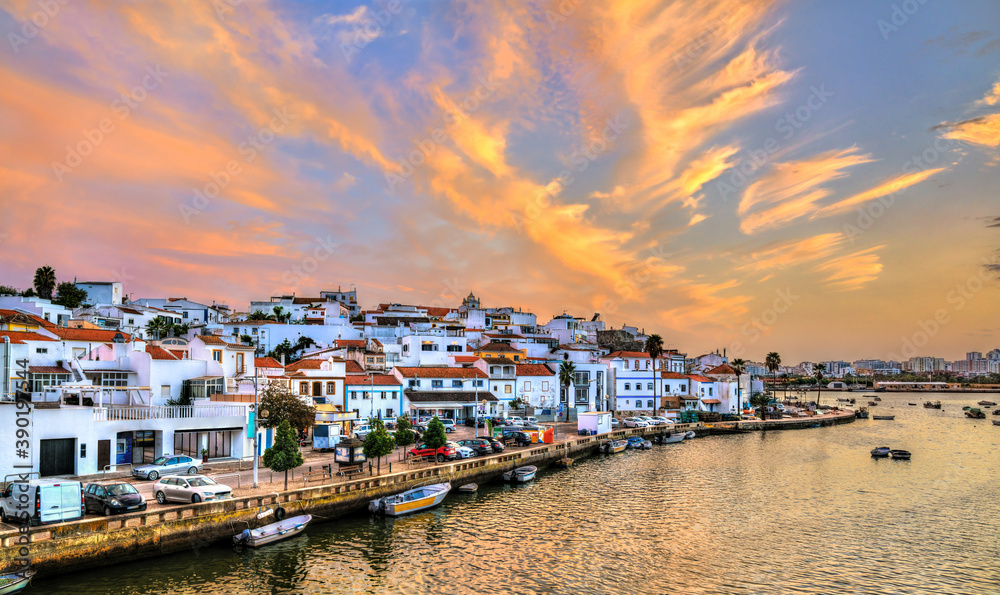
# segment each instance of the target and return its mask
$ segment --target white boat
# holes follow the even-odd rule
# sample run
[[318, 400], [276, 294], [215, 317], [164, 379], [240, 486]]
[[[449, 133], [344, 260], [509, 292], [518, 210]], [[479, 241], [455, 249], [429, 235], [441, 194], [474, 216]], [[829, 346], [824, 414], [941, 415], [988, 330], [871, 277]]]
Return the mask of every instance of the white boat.
[[506, 482], [526, 482], [534, 479], [538, 468], [534, 466], [522, 466], [524, 467], [519, 467], [505, 473], [501, 477], [501, 479]]
[[654, 438], [654, 443], [659, 444], [673, 444], [682, 442], [685, 438], [685, 433], [678, 433], [667, 436], [659, 436]]
[[626, 449], [627, 444], [627, 440], [611, 440], [603, 444], [602, 449], [605, 454], [610, 454], [622, 452]]
[[0, 575], [0, 595], [4, 595], [17, 592], [23, 589], [29, 585], [30, 580], [35, 572], [28, 570], [21, 573], [12, 573]]
[[395, 495], [370, 501], [369, 509], [372, 513], [395, 517], [428, 509], [440, 504], [451, 490], [451, 484], [447, 482], [414, 488]]
[[303, 531], [311, 520], [311, 515], [300, 515], [275, 522], [253, 530], [247, 529], [233, 537], [234, 544], [249, 547], [258, 547], [279, 541], [293, 536]]
[[696, 437], [696, 433], [693, 431], [686, 431], [684, 435], [685, 439], [689, 439], [687, 440], [693, 439]]

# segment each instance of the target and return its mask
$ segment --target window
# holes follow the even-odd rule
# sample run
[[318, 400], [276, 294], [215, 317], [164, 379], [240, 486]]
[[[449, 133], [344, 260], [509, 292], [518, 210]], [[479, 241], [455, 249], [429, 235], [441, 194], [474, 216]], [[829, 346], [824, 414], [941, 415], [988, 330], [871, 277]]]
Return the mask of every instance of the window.
[[420, 385], [420, 381], [415, 379], [411, 379], [410, 381], [409, 379], [409, 387], [412, 388], [419, 388]]
[[299, 394], [302, 395], [308, 395], [309, 391], [309, 383], [307, 382], [300, 382], [299, 389]]
[[329, 381], [328, 383], [327, 381], [326, 392], [329, 395], [335, 395], [336, 393], [336, 383], [331, 381]]
[[189, 312], [185, 311], [182, 313], [182, 317], [185, 319], [189, 318], [188, 317], [188, 313]]
[[170, 385], [161, 385], [161, 397], [164, 398], [170, 398], [171, 394]]
[[549, 389], [549, 382], [547, 381], [542, 381], [542, 391], [548, 391]]
[[381, 399], [385, 399], [386, 397], [386, 391], [381, 391], [379, 394]]
[[404, 353], [409, 351], [409, 344], [404, 344], [402, 350]]
[[124, 387], [128, 385], [128, 373], [102, 373], [100, 379], [100, 386], [113, 387]]
[[628, 408], [629, 406], [629, 400], [625, 400], [625, 407]]
[[584, 385], [589, 383], [590, 379], [590, 371], [577, 371], [574, 375], [574, 384], [580, 385]]
[[713, 393], [712, 394], [713, 389], [714, 388], [710, 387], [708, 389], [708, 395], [711, 397]]
[[484, 385], [484, 381], [482, 380], [476, 380], [475, 382], [475, 386], [478, 387], [483, 387]]
[[639, 370], [640, 368], [640, 363], [638, 359], [634, 361], [634, 370]]
[[515, 354], [514, 357], [514, 362], [519, 361], [520, 357], [520, 356]]
[[505, 390], [503, 391], [508, 394], [509, 394], [512, 392], [512, 388], [510, 384], [504, 386]]
[[438, 351], [440, 347], [436, 344], [422, 344], [421, 346], [421, 350], [425, 352], [431, 352]]
[[353, 399], [357, 399], [357, 391], [351, 391], [350, 394], [350, 398]]
[[222, 351], [220, 350], [213, 350], [212, 352], [212, 356], [214, 361], [220, 363], [222, 362]]
[[629, 391], [631, 388], [631, 384], [629, 383], [625, 383], [624, 386], [624, 391]]
[[443, 386], [443, 381], [441, 380], [432, 380], [432, 388], [442, 388]]
[[462, 388], [463, 382], [462, 380], [453, 380], [452, 383], [452, 388]]
[[36, 353], [39, 354], [44, 354], [48, 353], [48, 349], [46, 348], [36, 348]]
[[370, 398], [370, 393], [367, 391], [363, 391], [362, 394], [362, 399], [366, 400]]
[[366, 364], [373, 364], [374, 362], [374, 358], [372, 357], [366, 357]]
[[239, 328], [234, 326], [232, 334], [234, 337], [239, 336]]
[[623, 368], [624, 370], [628, 370], [629, 369], [628, 360], [624, 360], [623, 363]]
[[531, 382], [529, 381], [524, 381], [524, 386], [523, 390], [526, 391], [530, 391], [531, 389]]
[[257, 327], [253, 327], [251, 331], [252, 336], [253, 335], [257, 335], [258, 333], [258, 329]]
[[446, 351], [451, 352], [462, 352], [463, 350], [461, 345], [449, 345], [447, 346], [446, 347]]
[[576, 403], [589, 403], [589, 387], [584, 386], [582, 387], [577, 387], [575, 390], [575, 399]]
[[31, 379], [31, 390], [29, 391], [35, 393], [44, 392], [45, 387], [58, 385], [64, 382], [69, 381], [70, 377], [70, 373], [64, 374], [45, 374], [33, 373], [30, 375]]
[[649, 384], [648, 382], [647, 390], [651, 390], [651, 392], [654, 388], [654, 383], [650, 382]]
[[134, 320], [133, 318], [129, 318], [128, 321], [128, 325], [134, 325]]
[[647, 402], [647, 406], [648, 408], [653, 409], [653, 400], [648, 400]]

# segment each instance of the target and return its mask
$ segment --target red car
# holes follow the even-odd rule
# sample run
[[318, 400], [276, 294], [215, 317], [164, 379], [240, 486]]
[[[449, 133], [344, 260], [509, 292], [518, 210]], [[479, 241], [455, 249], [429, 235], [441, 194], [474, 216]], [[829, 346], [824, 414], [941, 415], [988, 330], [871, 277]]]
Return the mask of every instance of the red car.
[[417, 457], [436, 457], [438, 462], [443, 462], [447, 460], [455, 460], [458, 456], [457, 450], [447, 445], [435, 449], [426, 445], [422, 444], [410, 450], [409, 455]]

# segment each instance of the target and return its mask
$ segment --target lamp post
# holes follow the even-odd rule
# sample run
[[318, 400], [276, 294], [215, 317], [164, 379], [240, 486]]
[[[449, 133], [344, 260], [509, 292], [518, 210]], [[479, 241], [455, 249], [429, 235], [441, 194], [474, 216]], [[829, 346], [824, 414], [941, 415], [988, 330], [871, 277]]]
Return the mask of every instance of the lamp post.
[[254, 423], [253, 446], [253, 487], [258, 488], [258, 420], [259, 415], [258, 406], [258, 371], [255, 365], [254, 388]]

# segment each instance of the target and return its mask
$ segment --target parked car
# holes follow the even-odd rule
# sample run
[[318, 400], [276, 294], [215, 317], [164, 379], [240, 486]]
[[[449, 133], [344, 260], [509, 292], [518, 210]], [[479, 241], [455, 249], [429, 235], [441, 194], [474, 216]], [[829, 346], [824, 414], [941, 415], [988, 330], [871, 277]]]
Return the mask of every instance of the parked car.
[[364, 440], [367, 436], [374, 429], [370, 426], [366, 424], [357, 427], [354, 431], [355, 436], [360, 440]]
[[113, 482], [93, 483], [87, 484], [84, 491], [85, 507], [85, 512], [103, 513], [106, 517], [117, 513], [147, 510], [147, 503], [132, 484], [122, 481], [111, 481]]
[[457, 443], [462, 446], [470, 448], [476, 452], [480, 456], [492, 454], [493, 450], [489, 440], [485, 439], [467, 439], [465, 440], [459, 440]]
[[153, 486], [154, 494], [158, 503], [163, 504], [169, 501], [197, 503], [227, 499], [232, 497], [232, 489], [226, 485], [220, 484], [202, 474], [192, 476], [168, 476], [160, 478]]
[[26, 522], [31, 525], [55, 523], [82, 518], [84, 514], [84, 502], [82, 484], [78, 481], [70, 480], [33, 479], [26, 481], [10, 482], [0, 497], [0, 522]]
[[154, 460], [152, 463], [143, 465], [133, 468], [132, 476], [155, 481], [157, 478], [169, 475], [186, 473], [190, 475], [196, 474], [201, 470], [198, 463], [192, 458], [188, 456], [182, 456], [164, 455]]
[[619, 419], [617, 418], [612, 417], [611, 422], [611, 426], [612, 428], [616, 428], [620, 427], [621, 423]]
[[674, 420], [661, 416], [653, 416], [651, 417], [658, 422], [658, 424], [662, 425], [675, 424]]
[[477, 454], [475, 450], [469, 447], [461, 445], [452, 441], [450, 441], [445, 444], [456, 450], [457, 455], [458, 453], [458, 458], [463, 459], [471, 458], [477, 456]]
[[648, 425], [653, 426], [659, 425], [660, 423], [655, 417], [649, 416], [636, 416], [640, 419], [647, 422]]
[[451, 433], [455, 431], [456, 427], [455, 421], [451, 419], [442, 419], [440, 420], [444, 427], [446, 433]]
[[530, 436], [526, 433], [522, 431], [515, 431], [509, 434], [508, 440], [512, 440], [516, 446], [527, 446], [531, 444], [531, 440]]
[[518, 417], [519, 416], [514, 416], [507, 419], [507, 425], [523, 425], [524, 422], [523, 422], [522, 418]]
[[487, 441], [489, 442], [493, 452], [497, 453], [502, 452], [505, 448], [504, 444], [500, 441], [492, 438], [488, 438]]
[[629, 428], [638, 428], [647, 427], [650, 425], [642, 419], [635, 417], [626, 417], [623, 422], [624, 427]]
[[459, 455], [455, 449], [447, 445], [434, 449], [424, 444], [420, 444], [409, 451], [409, 455], [417, 457], [432, 457], [436, 458], [438, 462], [443, 462], [447, 460], [455, 460]]
[[534, 417], [530, 416], [525, 418], [525, 425], [538, 425], [538, 419]]

